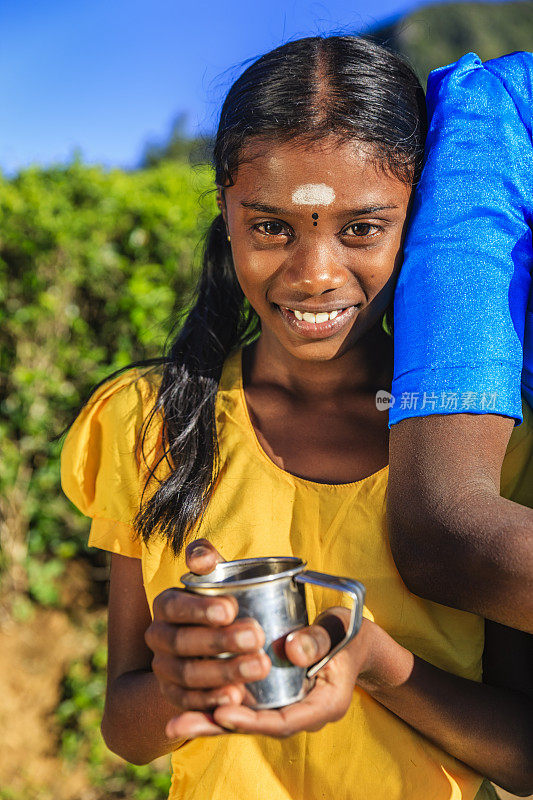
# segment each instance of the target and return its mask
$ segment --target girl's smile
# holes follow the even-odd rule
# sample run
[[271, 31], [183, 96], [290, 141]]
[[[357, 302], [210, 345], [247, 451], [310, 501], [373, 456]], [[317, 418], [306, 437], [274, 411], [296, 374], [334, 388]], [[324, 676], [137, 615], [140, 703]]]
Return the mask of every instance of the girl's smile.
[[309, 339], [319, 339], [329, 337], [338, 333], [346, 326], [352, 323], [361, 304], [337, 307], [329, 311], [324, 308], [316, 308], [312, 311], [305, 310], [303, 306], [292, 309], [279, 305], [278, 310], [285, 323], [298, 334]]

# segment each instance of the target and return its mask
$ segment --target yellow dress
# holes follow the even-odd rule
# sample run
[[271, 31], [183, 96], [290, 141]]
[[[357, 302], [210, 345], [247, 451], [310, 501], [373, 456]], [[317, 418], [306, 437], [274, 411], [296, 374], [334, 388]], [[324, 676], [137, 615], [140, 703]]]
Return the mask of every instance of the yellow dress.
[[[389, 549], [385, 512], [388, 467], [351, 484], [327, 485], [295, 477], [275, 465], [261, 448], [248, 415], [242, 386], [241, 351], [226, 360], [217, 398], [216, 411], [221, 463], [220, 479], [197, 535], [206, 536], [227, 559], [274, 555], [295, 555], [307, 561], [311, 569], [360, 579], [367, 589], [365, 613], [408, 649], [441, 668], [471, 679], [480, 680], [484, 636], [482, 618], [420, 599], [409, 592], [397, 572]], [[345, 718], [314, 733], [301, 733], [284, 740], [258, 736], [234, 735], [194, 740], [185, 743], [173, 753], [171, 800], [363, 800], [480, 800], [496, 796], [480, 776], [427, 740], [357, 687]], [[156, 596], [166, 588], [180, 585], [180, 576], [187, 571], [183, 555], [176, 559], [161, 537], [147, 547], [134, 538], [132, 525], [146, 473], [136, 445], [139, 431], [153, 402], [159, 379], [157, 372], [147, 375], [129, 372], [101, 387], [70, 429], [62, 454], [62, 480], [64, 491], [82, 512], [93, 519], [89, 541], [91, 545], [142, 560], [143, 582], [150, 609]], [[531, 440], [531, 413], [511, 444], [513, 468], [509, 481], [532, 487]], [[337, 595], [312, 586], [308, 598], [310, 620], [319, 611], [339, 601]], [[144, 445], [148, 454], [157, 446], [157, 427]], [[529, 481], [522, 480], [529, 469]]]

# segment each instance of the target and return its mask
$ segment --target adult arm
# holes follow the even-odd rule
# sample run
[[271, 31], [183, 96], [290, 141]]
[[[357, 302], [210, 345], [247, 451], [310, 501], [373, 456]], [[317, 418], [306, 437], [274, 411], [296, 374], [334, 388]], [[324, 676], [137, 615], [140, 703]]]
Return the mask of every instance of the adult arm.
[[436, 602], [470, 611], [498, 622], [533, 633], [533, 510], [500, 497], [500, 476], [503, 459], [513, 425], [512, 420], [496, 415], [457, 414], [406, 419], [393, 426], [390, 432], [390, 472], [388, 494], [388, 511], [391, 548], [400, 573], [411, 591]]
[[389, 515], [392, 550], [400, 572], [408, 587], [422, 596], [531, 631], [533, 627], [532, 569], [533, 511], [500, 497], [500, 467], [514, 420], [522, 420], [520, 387], [533, 404], [533, 315], [532, 296], [533, 149], [531, 141], [531, 112], [533, 97], [533, 54], [517, 53], [483, 64], [473, 53], [431, 74], [428, 84], [429, 127], [425, 167], [416, 193], [395, 300], [395, 376], [392, 390], [396, 400], [390, 414], [391, 432]]

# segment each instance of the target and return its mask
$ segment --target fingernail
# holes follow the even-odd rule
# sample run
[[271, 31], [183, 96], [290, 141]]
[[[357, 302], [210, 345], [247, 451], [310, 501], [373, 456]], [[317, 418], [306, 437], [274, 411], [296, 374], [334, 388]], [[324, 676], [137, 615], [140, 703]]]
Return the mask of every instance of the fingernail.
[[242, 631], [238, 631], [235, 635], [236, 644], [240, 648], [244, 649], [248, 649], [252, 648], [257, 645], [257, 640], [256, 636], [254, 632], [249, 630], [244, 630]]
[[222, 727], [226, 729], [231, 731], [235, 731], [236, 730], [236, 726], [231, 723], [227, 721], [223, 723], [219, 723], [221, 726]]
[[316, 656], [318, 650], [317, 645], [314, 639], [310, 636], [306, 634], [301, 634], [298, 638], [299, 643], [306, 656], [312, 658]]
[[251, 661], [246, 661], [240, 664], [239, 671], [242, 677], [249, 680], [253, 680], [261, 677], [263, 670], [261, 663], [256, 660]]
[[226, 607], [220, 604], [209, 606], [206, 611], [206, 616], [209, 621], [213, 623], [223, 623], [227, 621], [228, 617]]
[[192, 548], [189, 553], [190, 557], [200, 557], [206, 555], [209, 551], [206, 547], [202, 545], [199, 545]]

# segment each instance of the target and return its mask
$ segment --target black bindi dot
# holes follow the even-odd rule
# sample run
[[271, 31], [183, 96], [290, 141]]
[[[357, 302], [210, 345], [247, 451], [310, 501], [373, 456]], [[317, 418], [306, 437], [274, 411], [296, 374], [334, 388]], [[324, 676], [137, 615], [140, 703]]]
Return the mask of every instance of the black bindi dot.
[[318, 223], [315, 221], [313, 223], [314, 226], [317, 226]]
[[312, 215], [313, 221], [314, 219], [313, 225], [316, 226], [317, 226], [317, 221], [315, 220], [318, 220], [318, 213], [314, 212]]

